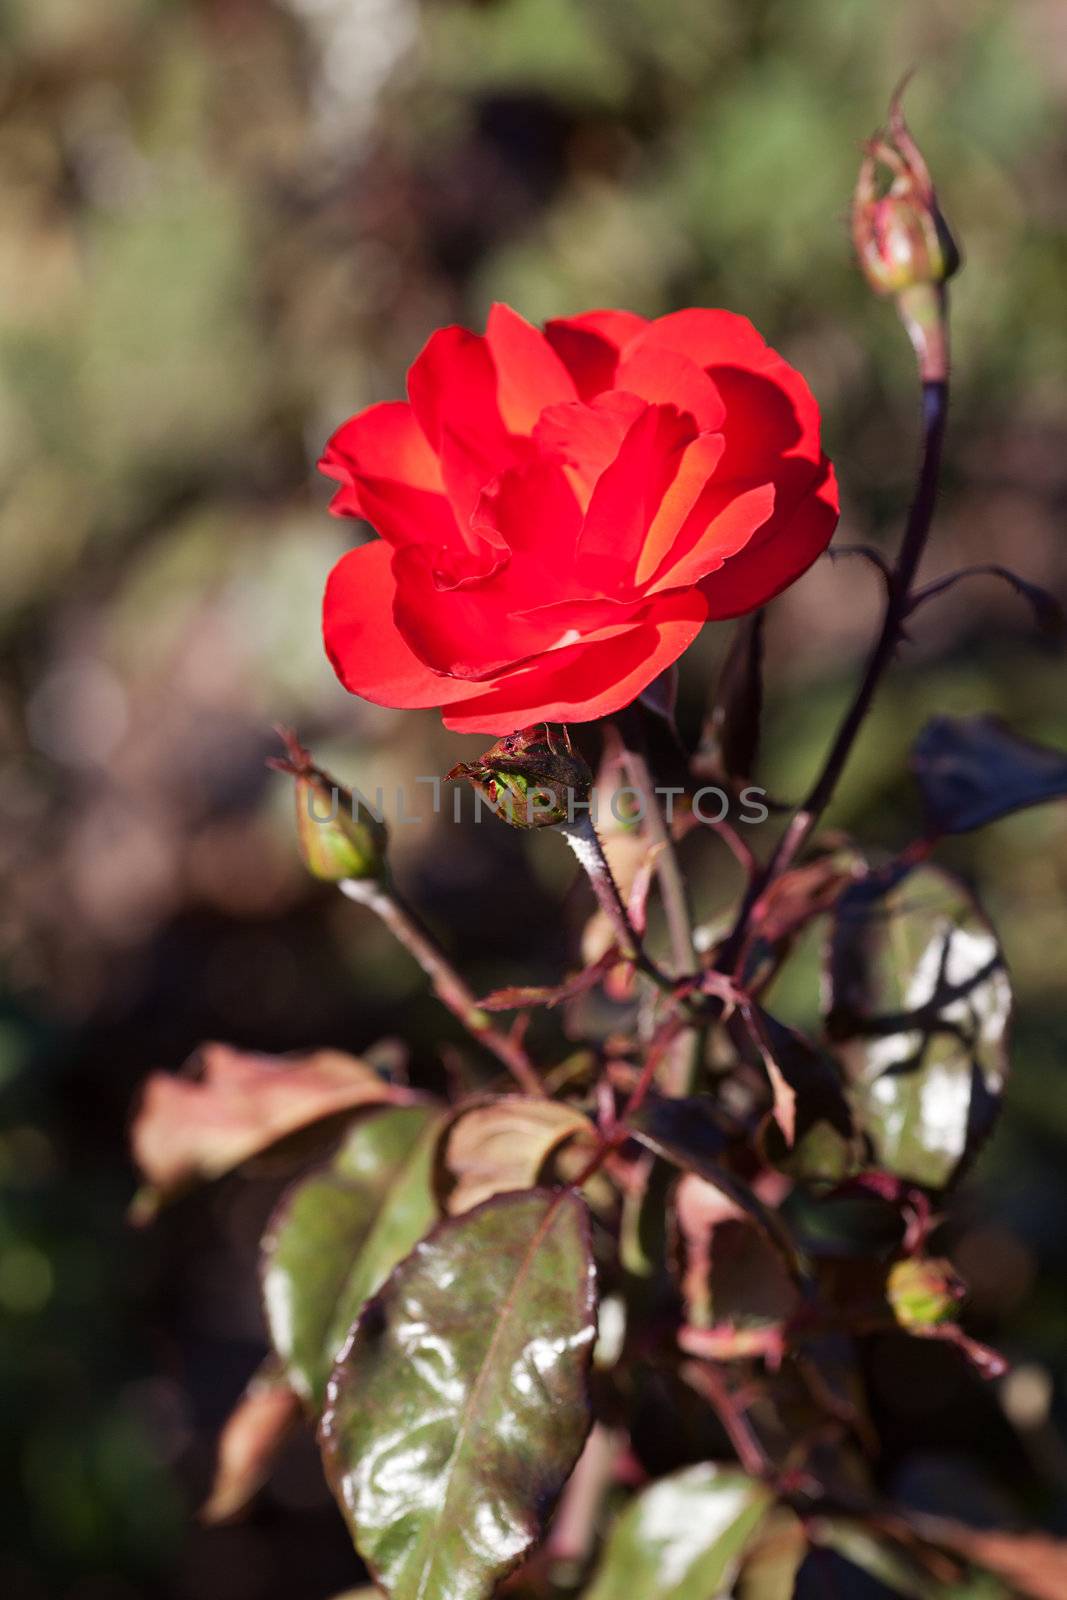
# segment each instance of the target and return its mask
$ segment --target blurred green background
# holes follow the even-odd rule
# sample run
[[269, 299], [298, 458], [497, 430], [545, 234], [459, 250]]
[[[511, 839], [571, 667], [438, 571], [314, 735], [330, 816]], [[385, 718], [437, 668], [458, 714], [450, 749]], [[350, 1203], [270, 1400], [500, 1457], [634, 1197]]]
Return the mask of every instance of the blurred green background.
[[[444, 1029], [415, 972], [355, 910], [308, 886], [295, 863], [286, 786], [263, 769], [274, 720], [292, 721], [325, 762], [369, 790], [445, 769], [478, 745], [443, 734], [433, 713], [389, 713], [350, 700], [334, 682], [317, 635], [321, 583], [352, 531], [328, 518], [313, 463], [329, 430], [363, 404], [402, 393], [404, 370], [434, 325], [480, 321], [495, 297], [538, 319], [608, 303], [654, 314], [692, 303], [744, 311], [811, 379], [844, 489], [843, 540], [892, 540], [906, 503], [917, 421], [911, 355], [888, 307], [871, 299], [851, 262], [845, 217], [859, 151], [904, 69], [919, 67], [907, 104], [967, 259], [954, 293], [956, 381], [946, 486], [927, 573], [999, 559], [1063, 594], [1067, 588], [1067, 11], [1045, 0], [427, 0], [0, 0], [0, 862], [0, 1415], [6, 1435], [0, 1498], [13, 1533], [0, 1560], [4, 1600], [323, 1600], [352, 1581], [352, 1556], [306, 1440], [294, 1446], [248, 1521], [215, 1533], [195, 1526], [215, 1432], [262, 1352], [252, 1247], [273, 1191], [267, 1181], [227, 1185], [175, 1208], [149, 1235], [129, 1232], [125, 1125], [137, 1081], [150, 1067], [175, 1066], [206, 1036], [273, 1051], [325, 1043], [358, 1049], [405, 1024], [419, 1069], [437, 1070]], [[1034, 1518], [1067, 1533], [1060, 1385], [1067, 1374], [1067, 810], [1060, 804], [1014, 819], [954, 848], [949, 859], [977, 881], [1003, 937], [1020, 996], [1015, 1072], [1003, 1123], [953, 1206], [952, 1249], [972, 1288], [971, 1329], [1020, 1363], [1016, 1379], [976, 1407], [948, 1365], [934, 1384], [895, 1358], [871, 1373], [892, 1438], [883, 1478], [898, 1493], [966, 1515]], [[904, 843], [919, 820], [904, 754], [930, 711], [996, 709], [1022, 730], [1067, 747], [1064, 655], [1035, 636], [1016, 596], [976, 579], [923, 613], [843, 788], [834, 818], [887, 845]], [[398, 872], [481, 986], [515, 975], [529, 948], [546, 975], [571, 959], [586, 906], [553, 842], [442, 824], [397, 831]], [[765, 783], [794, 796], [810, 773], [877, 613], [876, 582], [862, 563], [825, 561], [772, 609]], [[686, 658], [682, 721], [695, 729], [729, 632], [718, 627]], [[713, 915], [735, 885], [714, 841], [688, 844], [702, 914]], [[1005, 1405], [1022, 1431], [1014, 1456], [986, 1448]]]

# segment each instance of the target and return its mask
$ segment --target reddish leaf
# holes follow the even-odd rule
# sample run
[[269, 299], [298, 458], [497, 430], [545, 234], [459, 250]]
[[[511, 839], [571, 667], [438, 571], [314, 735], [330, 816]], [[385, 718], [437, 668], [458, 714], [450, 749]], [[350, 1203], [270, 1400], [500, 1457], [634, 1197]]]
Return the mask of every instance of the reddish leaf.
[[910, 1525], [924, 1538], [958, 1554], [1008, 1581], [1021, 1594], [1036, 1600], [1062, 1600], [1067, 1593], [1067, 1543], [1042, 1534], [1022, 1534], [993, 1530], [979, 1530], [951, 1520], [933, 1516], [911, 1515]]
[[[689, 1324], [687, 1333], [713, 1332], [724, 1353], [740, 1353], [732, 1347], [731, 1336], [780, 1325], [798, 1308], [797, 1288], [775, 1248], [745, 1210], [722, 1190], [693, 1174], [686, 1174], [677, 1187], [675, 1212], [677, 1220], [682, 1292]], [[689, 1353], [710, 1354], [708, 1350], [682, 1343]], [[748, 1354], [762, 1348], [758, 1343]]]
[[554, 1100], [506, 1096], [461, 1113], [453, 1123], [443, 1146], [443, 1165], [456, 1182], [447, 1199], [447, 1210], [452, 1216], [466, 1212], [495, 1194], [535, 1187], [545, 1163], [562, 1142], [585, 1134], [591, 1143], [595, 1132], [588, 1118], [572, 1107]]
[[852, 845], [845, 844], [785, 873], [770, 886], [760, 899], [758, 910], [741, 964], [745, 985], [750, 994], [765, 988], [780, 968], [798, 936], [818, 917], [829, 913], [849, 886], [864, 872], [864, 859]]
[[151, 1187], [147, 1196], [138, 1196], [134, 1220], [148, 1220], [157, 1203], [196, 1181], [219, 1177], [285, 1137], [325, 1117], [365, 1105], [411, 1102], [411, 1092], [386, 1083], [367, 1063], [338, 1051], [320, 1050], [303, 1057], [283, 1058], [245, 1052], [218, 1043], [203, 1046], [191, 1063], [192, 1071], [185, 1075], [154, 1073], [147, 1081], [130, 1131], [134, 1158]]
[[772, 1089], [775, 1118], [787, 1146], [791, 1148], [820, 1125], [833, 1129], [846, 1144], [853, 1136], [853, 1120], [839, 1072], [832, 1059], [796, 1030], [786, 1027], [755, 1004], [747, 1003], [741, 1006], [741, 1016], [762, 1060]]
[[302, 1413], [300, 1401], [283, 1376], [267, 1367], [254, 1377], [244, 1395], [227, 1421], [219, 1438], [216, 1470], [211, 1492], [199, 1515], [204, 1522], [214, 1524], [228, 1520], [243, 1509], [266, 1479], [275, 1458]]
[[479, 1008], [493, 1012], [543, 1005], [550, 1008], [575, 997], [596, 986], [621, 958], [613, 947], [596, 961], [557, 986], [511, 986], [495, 991], [478, 1001]]

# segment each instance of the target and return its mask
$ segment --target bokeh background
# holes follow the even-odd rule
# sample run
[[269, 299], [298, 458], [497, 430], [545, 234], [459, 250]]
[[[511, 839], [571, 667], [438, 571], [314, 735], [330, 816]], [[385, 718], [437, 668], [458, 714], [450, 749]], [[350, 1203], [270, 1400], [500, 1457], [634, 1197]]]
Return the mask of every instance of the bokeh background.
[[[843, 540], [892, 540], [906, 502], [916, 423], [911, 355], [889, 309], [869, 296], [851, 262], [845, 217], [859, 149], [904, 69], [919, 66], [908, 104], [967, 258], [955, 297], [956, 388], [947, 478], [928, 574], [971, 560], [1005, 560], [1062, 594], [1067, 588], [1067, 12], [1045, 0], [468, 0], [0, 0], [0, 1115], [0, 1416], [4, 1432], [4, 1600], [323, 1600], [354, 1581], [351, 1552], [306, 1441], [295, 1445], [246, 1522], [209, 1533], [192, 1520], [209, 1478], [212, 1437], [262, 1353], [252, 1247], [273, 1191], [269, 1181], [223, 1184], [135, 1234], [123, 1222], [133, 1185], [124, 1132], [137, 1082], [150, 1067], [176, 1067], [204, 1037], [277, 1051], [325, 1043], [359, 1050], [405, 1026], [417, 1071], [435, 1072], [454, 1042], [410, 966], [355, 909], [309, 886], [294, 857], [287, 789], [263, 768], [275, 720], [294, 722], [322, 759], [368, 790], [445, 769], [469, 751], [428, 713], [383, 712], [345, 697], [320, 652], [317, 607], [325, 574], [354, 531], [329, 519], [313, 461], [331, 427], [364, 404], [401, 393], [405, 368], [435, 324], [480, 320], [495, 297], [536, 319], [609, 303], [655, 314], [690, 303], [746, 312], [812, 380], [844, 489]], [[1060, 1385], [1067, 1374], [1067, 809], [1061, 803], [1003, 823], [953, 850], [999, 925], [1020, 998], [1008, 1113], [953, 1206], [951, 1244], [972, 1289], [971, 1328], [1019, 1362], [1017, 1379], [976, 1406], [951, 1362], [930, 1374], [889, 1359], [872, 1375], [891, 1434], [884, 1481], [898, 1493], [976, 1517], [1030, 1518], [1067, 1533]], [[835, 820], [893, 845], [918, 824], [904, 753], [930, 711], [996, 709], [1022, 730], [1067, 747], [1064, 654], [1035, 635], [1017, 596], [977, 579], [923, 614], [840, 794]], [[442, 823], [397, 830], [398, 872], [481, 987], [515, 975], [526, 951], [547, 976], [572, 957], [584, 904], [554, 843]], [[772, 610], [765, 782], [786, 795], [801, 791], [876, 615], [876, 582], [862, 563], [825, 561]], [[684, 665], [682, 721], [695, 730], [728, 635], [713, 628]], [[734, 886], [715, 844], [689, 845], [701, 914], [712, 916]]]

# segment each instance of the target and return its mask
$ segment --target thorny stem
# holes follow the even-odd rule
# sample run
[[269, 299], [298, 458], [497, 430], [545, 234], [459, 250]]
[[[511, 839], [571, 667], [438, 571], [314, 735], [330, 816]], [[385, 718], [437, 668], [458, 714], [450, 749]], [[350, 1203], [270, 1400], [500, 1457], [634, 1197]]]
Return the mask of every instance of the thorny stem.
[[677, 974], [690, 973], [697, 965], [684, 883], [673, 844], [658, 802], [646, 755], [624, 738], [623, 761], [631, 784], [640, 799], [642, 821], [656, 855], [655, 862], [671, 945], [672, 958]]
[[377, 881], [346, 879], [337, 885], [348, 898], [371, 909], [414, 958], [429, 978], [439, 999], [477, 1040], [500, 1060], [528, 1094], [543, 1097], [546, 1092], [540, 1077], [522, 1046], [495, 1026], [489, 1014], [480, 1008], [474, 995], [414, 911], [403, 902], [392, 887]]
[[[703, 1037], [702, 1025], [707, 1021], [708, 1002], [683, 993], [689, 978], [675, 980], [663, 973], [647, 954], [629, 916], [593, 825], [588, 815], [572, 822], [557, 825], [587, 875], [600, 906], [610, 920], [621, 956], [632, 963], [670, 997], [691, 1028], [696, 1024], [698, 1047]], [[688, 1050], [686, 1054], [676, 1053], [665, 1063], [664, 1086], [666, 1092], [677, 1096], [685, 1093], [691, 1076]], [[658, 1053], [650, 1057], [651, 1065], [645, 1064], [650, 1078], [663, 1056]]]
[[674, 982], [657, 967], [645, 951], [631, 920], [592, 822], [587, 815], [570, 822], [559, 823], [558, 829], [569, 845], [588, 878], [599, 905], [611, 923], [621, 957], [630, 962], [662, 988], [673, 992]]
[[[670, 941], [673, 966], [678, 975], [693, 973], [698, 967], [684, 880], [679, 865], [675, 848], [659, 804], [645, 750], [623, 733], [622, 762], [640, 803], [642, 823], [655, 855], [655, 865]], [[664, 1071], [664, 1087], [669, 1094], [685, 1095], [704, 1050], [704, 1031], [701, 1027], [697, 1032], [680, 1037], [671, 1049]]]
[[686, 1383], [709, 1402], [723, 1426], [745, 1472], [754, 1479], [769, 1479], [772, 1475], [772, 1467], [741, 1406], [720, 1374], [720, 1369], [712, 1363], [686, 1362], [681, 1369], [681, 1376]]
[[675, 1015], [667, 1018], [649, 1044], [641, 1070], [620, 1117], [620, 1122], [625, 1123], [638, 1112], [651, 1088], [661, 1062], [669, 1058], [672, 1047], [680, 1036], [683, 1026], [682, 1020]]
[[912, 585], [927, 539], [935, 507], [947, 413], [948, 377], [923, 382], [923, 446], [916, 490], [898, 557], [888, 577], [886, 606], [882, 628], [869, 657], [860, 684], [842, 720], [825, 762], [805, 801], [795, 813], [770, 858], [745, 897], [735, 926], [719, 958], [720, 971], [734, 968], [749, 925], [768, 887], [785, 871], [806, 844], [831, 799], [882, 678], [903, 636], [912, 601]]

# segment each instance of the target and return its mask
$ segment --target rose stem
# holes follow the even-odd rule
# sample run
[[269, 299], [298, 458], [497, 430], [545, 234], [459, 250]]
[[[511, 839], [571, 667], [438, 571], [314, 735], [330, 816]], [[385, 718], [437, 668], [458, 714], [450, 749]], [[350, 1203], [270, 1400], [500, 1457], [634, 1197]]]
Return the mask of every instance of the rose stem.
[[717, 1415], [732, 1444], [744, 1471], [753, 1479], [769, 1479], [772, 1475], [772, 1467], [741, 1406], [717, 1367], [711, 1363], [699, 1363], [690, 1361], [683, 1365], [680, 1373], [682, 1380], [708, 1401]]
[[544, 1096], [546, 1091], [529, 1057], [520, 1044], [497, 1029], [488, 1013], [480, 1008], [476, 998], [414, 911], [403, 902], [392, 888], [371, 880], [345, 879], [337, 885], [348, 898], [371, 909], [415, 959], [429, 978], [437, 996], [469, 1032], [504, 1064], [524, 1090], [531, 1095]]
[[916, 488], [899, 553], [888, 578], [886, 607], [881, 631], [873, 647], [858, 688], [840, 724], [824, 765], [804, 802], [795, 813], [770, 858], [746, 897], [734, 929], [724, 947], [717, 964], [724, 971], [734, 964], [749, 923], [766, 889], [793, 861], [807, 841], [829, 803], [883, 675], [902, 639], [912, 600], [912, 584], [925, 547], [935, 509], [948, 405], [948, 367], [938, 377], [924, 378], [922, 385], [923, 443]]
[[599, 905], [611, 923], [621, 957], [634, 965], [663, 989], [673, 992], [675, 987], [673, 980], [659, 970], [645, 951], [630, 918], [592, 822], [587, 815], [570, 822], [563, 822], [557, 825], [587, 876]]
[[[685, 887], [674, 844], [660, 807], [647, 757], [647, 746], [642, 729], [634, 727], [634, 717], [626, 717], [617, 725], [622, 751], [622, 760], [630, 782], [640, 801], [642, 823], [656, 855], [655, 867], [668, 928], [673, 962], [678, 975], [693, 974], [700, 967], [694, 943]], [[664, 1086], [668, 1093], [679, 1096], [687, 1092], [703, 1058], [706, 1041], [706, 1028], [700, 1027], [696, 1033], [682, 1035], [672, 1046], [664, 1072]]]
[[673, 961], [678, 975], [692, 973], [698, 964], [693, 939], [684, 883], [673, 844], [658, 801], [645, 752], [623, 735], [623, 762], [633, 788], [638, 794], [641, 805], [641, 819], [656, 854], [655, 866], [667, 921]]

